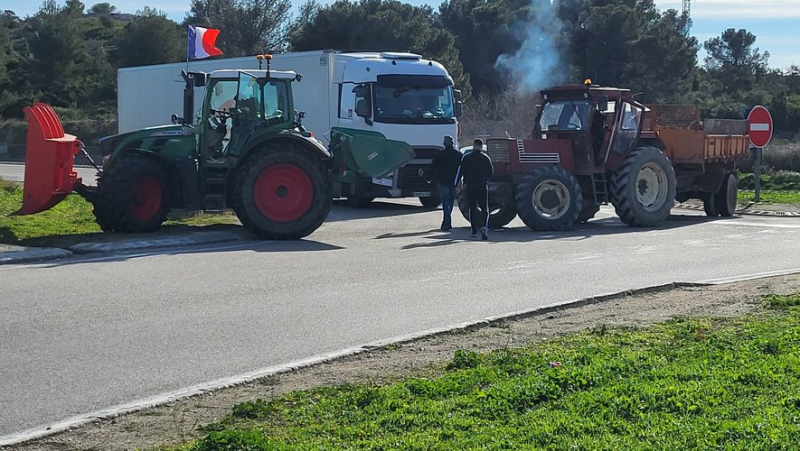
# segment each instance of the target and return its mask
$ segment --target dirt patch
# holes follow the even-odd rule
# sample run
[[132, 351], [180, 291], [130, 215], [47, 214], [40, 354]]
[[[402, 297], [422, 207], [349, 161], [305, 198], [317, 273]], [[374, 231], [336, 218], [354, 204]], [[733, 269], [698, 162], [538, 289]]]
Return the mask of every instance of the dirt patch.
[[385, 383], [403, 377], [433, 372], [451, 359], [456, 349], [483, 351], [513, 347], [523, 347], [542, 340], [576, 331], [598, 327], [642, 326], [681, 316], [703, 316], [724, 317], [735, 316], [761, 309], [761, 297], [767, 294], [788, 294], [800, 292], [800, 274], [796, 274], [721, 285], [678, 288], [667, 291], [623, 297], [580, 307], [563, 309], [548, 313], [408, 342], [267, 378], [255, 382], [202, 395], [119, 417], [100, 421], [16, 447], [22, 450], [55, 450], [78, 449], [128, 450], [180, 443], [198, 436], [197, 426], [217, 421], [229, 413], [232, 405], [254, 399], [270, 399], [291, 391], [351, 383]]

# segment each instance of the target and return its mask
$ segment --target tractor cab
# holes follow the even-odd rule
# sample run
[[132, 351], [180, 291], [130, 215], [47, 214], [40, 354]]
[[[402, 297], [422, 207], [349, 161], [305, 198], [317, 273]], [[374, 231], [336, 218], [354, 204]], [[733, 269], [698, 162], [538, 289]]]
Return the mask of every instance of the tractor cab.
[[216, 160], [242, 156], [248, 147], [248, 143], [256, 142], [266, 133], [274, 133], [295, 128], [298, 124], [293, 116], [294, 111], [292, 95], [291, 82], [300, 79], [299, 75], [291, 71], [259, 70], [246, 71], [236, 70], [220, 70], [209, 73], [205, 98], [203, 102], [198, 145], [202, 160]]
[[533, 139], [554, 140], [561, 145], [552, 144], [554, 149], [571, 149], [576, 166], [592, 172], [591, 167], [601, 166], [608, 158], [610, 152], [624, 156], [635, 144], [640, 134], [645, 107], [634, 100], [631, 91], [626, 89], [608, 88], [592, 85], [588, 79], [584, 85], [556, 87], [541, 92], [542, 103], [538, 109], [533, 135]]

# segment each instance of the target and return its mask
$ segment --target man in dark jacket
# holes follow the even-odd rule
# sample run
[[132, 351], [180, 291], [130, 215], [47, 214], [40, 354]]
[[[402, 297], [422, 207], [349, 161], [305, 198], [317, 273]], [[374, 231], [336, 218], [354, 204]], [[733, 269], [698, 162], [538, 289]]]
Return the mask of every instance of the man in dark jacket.
[[483, 143], [482, 139], [476, 139], [473, 144], [473, 150], [463, 156], [460, 169], [455, 180], [456, 184], [463, 178], [469, 204], [469, 215], [471, 226], [471, 236], [476, 238], [479, 230], [482, 240], [488, 240], [488, 220], [489, 216], [487, 184], [494, 171], [490, 157], [483, 152]]
[[443, 221], [440, 230], [447, 231], [452, 228], [451, 217], [455, 196], [456, 177], [461, 161], [462, 154], [454, 148], [454, 139], [450, 136], [445, 136], [444, 141], [444, 148], [434, 158], [432, 164], [432, 176], [433, 180], [437, 185], [442, 203], [443, 215]]

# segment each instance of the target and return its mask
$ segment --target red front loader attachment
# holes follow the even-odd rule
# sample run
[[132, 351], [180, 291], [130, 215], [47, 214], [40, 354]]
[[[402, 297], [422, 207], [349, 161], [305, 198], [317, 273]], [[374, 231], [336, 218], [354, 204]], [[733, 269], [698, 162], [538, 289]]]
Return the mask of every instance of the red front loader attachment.
[[50, 106], [42, 103], [37, 103], [30, 107], [25, 107], [24, 112], [28, 123], [22, 207], [14, 215], [29, 215], [50, 209], [66, 197], [80, 181], [73, 169], [74, 157], [80, 151], [82, 144], [75, 136], [66, 134], [58, 117]]

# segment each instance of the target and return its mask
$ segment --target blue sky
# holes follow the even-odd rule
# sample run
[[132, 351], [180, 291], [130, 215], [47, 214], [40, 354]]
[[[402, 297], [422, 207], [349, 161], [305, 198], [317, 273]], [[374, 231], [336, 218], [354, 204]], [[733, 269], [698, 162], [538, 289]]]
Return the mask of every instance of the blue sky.
[[[713, 37], [719, 36], [726, 28], [745, 28], [757, 36], [756, 47], [771, 54], [769, 62], [772, 67], [784, 68], [793, 64], [800, 65], [800, 0], [693, 0], [692, 4], [693, 34], [702, 42]], [[189, 7], [189, 0], [83, 0], [88, 7], [101, 1], [107, 1], [116, 6], [120, 12], [134, 13], [146, 5], [164, 11], [172, 20], [181, 21]], [[35, 13], [42, 2], [35, 0], [0, 0], [0, 10], [10, 9], [22, 17]], [[660, 9], [681, 8], [682, 0], [655, 0]], [[430, 4], [438, 7], [441, 1], [410, 0], [411, 4]], [[299, 5], [303, 0], [292, 0], [295, 5]], [[701, 51], [700, 58], [701, 63], [705, 53]], [[332, 2], [321, 0], [323, 4]]]

